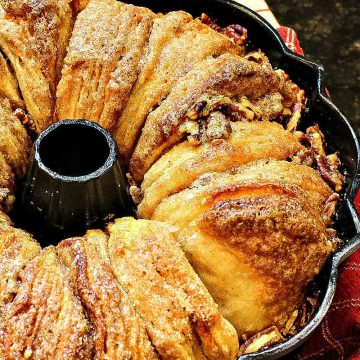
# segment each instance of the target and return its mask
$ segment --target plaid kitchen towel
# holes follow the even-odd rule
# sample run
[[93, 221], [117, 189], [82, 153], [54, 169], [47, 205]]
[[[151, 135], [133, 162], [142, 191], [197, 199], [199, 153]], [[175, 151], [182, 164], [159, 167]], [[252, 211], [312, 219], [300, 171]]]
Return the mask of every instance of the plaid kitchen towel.
[[[360, 360], [360, 252], [357, 252], [344, 263], [340, 272], [338, 286], [334, 300], [330, 309], [324, 320], [308, 341], [300, 349], [295, 356], [299, 360]], [[276, 28], [288, 47], [293, 51], [303, 55], [303, 51], [300, 46], [296, 33], [291, 29], [280, 25], [264, 0], [236, 0], [240, 3], [248, 7], [257, 12], [265, 18]], [[360, 214], [360, 194], [355, 201], [355, 206]]]

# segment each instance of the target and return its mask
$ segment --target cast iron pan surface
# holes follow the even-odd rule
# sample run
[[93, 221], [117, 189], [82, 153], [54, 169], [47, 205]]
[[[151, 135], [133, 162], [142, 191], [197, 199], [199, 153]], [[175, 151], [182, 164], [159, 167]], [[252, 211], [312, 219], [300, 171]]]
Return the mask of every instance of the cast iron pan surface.
[[240, 360], [265, 359], [275, 359], [288, 354], [304, 342], [321, 322], [329, 308], [335, 293], [339, 267], [342, 262], [360, 247], [360, 220], [354, 207], [354, 201], [357, 191], [360, 186], [360, 175], [359, 171], [360, 151], [358, 136], [353, 125], [337, 108], [325, 94], [324, 75], [323, 67], [307, 60], [289, 50], [273, 27], [257, 14], [245, 7], [230, 0], [129, 0], [125, 2], [147, 7], [156, 12], [166, 12], [174, 10], [184, 10], [196, 17], [206, 13], [221, 26], [226, 26], [230, 24], [240, 24], [248, 29], [249, 41], [249, 50], [256, 50], [261, 49], [265, 52], [274, 68], [280, 68], [287, 72], [292, 80], [305, 90], [308, 99], [307, 106], [301, 125], [303, 129], [315, 122], [319, 124], [326, 137], [329, 151], [337, 151], [343, 164], [343, 170], [347, 176], [347, 180], [336, 217], [336, 228], [339, 236], [343, 242], [339, 249], [328, 262], [317, 280], [321, 293], [321, 304], [312, 320], [297, 334], [284, 342], [257, 353], [240, 356]]

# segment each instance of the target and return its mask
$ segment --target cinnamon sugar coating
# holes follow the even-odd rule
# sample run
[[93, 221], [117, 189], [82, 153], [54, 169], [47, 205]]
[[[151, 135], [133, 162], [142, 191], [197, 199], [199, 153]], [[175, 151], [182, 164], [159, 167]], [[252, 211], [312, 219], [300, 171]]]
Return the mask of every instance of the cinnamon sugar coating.
[[119, 281], [129, 295], [137, 311], [144, 320], [152, 342], [163, 359], [235, 359], [238, 349], [238, 341], [235, 330], [219, 313], [216, 305], [207, 290], [191, 267], [176, 240], [176, 229], [163, 223], [129, 218], [122, 218], [109, 226], [109, 255], [113, 269]]
[[91, 0], [85, 9], [77, 17], [69, 46], [62, 73], [62, 77], [57, 90], [56, 113], [57, 120], [70, 119], [87, 119], [98, 123], [103, 127], [112, 131], [116, 125], [120, 114], [128, 99], [131, 90], [140, 70], [140, 60], [144, 51], [155, 14], [147, 9], [134, 6], [111, 0]]
[[90, 359], [92, 344], [90, 334], [90, 326], [86, 318], [81, 305], [75, 295], [65, 266], [57, 256], [54, 248], [50, 247], [43, 250], [31, 260], [25, 264], [25, 268], [19, 275], [19, 286], [14, 300], [7, 305], [5, 313], [1, 320], [0, 327], [0, 354], [2, 359], [26, 358], [37, 359]]
[[138, 208], [139, 217], [150, 218], [154, 211], [163, 199], [190, 186], [192, 182], [205, 173], [214, 171], [221, 172], [233, 167], [248, 163], [256, 160], [267, 159], [283, 160], [290, 158], [303, 148], [297, 139], [280, 125], [276, 123], [266, 122], [233, 122], [232, 127], [232, 133], [228, 139], [219, 139], [197, 146], [192, 146], [189, 142], [185, 141], [174, 147], [156, 162], [145, 175], [141, 188], [144, 193], [144, 197]]
[[38, 0], [34, 1], [22, 0], [0, 0], [0, 48], [7, 57], [14, 70], [26, 108], [35, 121], [37, 133], [43, 131], [53, 120], [53, 114], [55, 102], [55, 89], [59, 80], [68, 41], [72, 30], [73, 16], [68, 0]]
[[92, 326], [92, 336], [94, 340], [94, 355], [96, 359], [129, 359], [146, 360], [159, 359], [149, 339], [143, 322], [136, 312], [128, 296], [116, 279], [112, 272], [107, 252], [107, 236], [99, 230], [91, 230], [82, 238], [76, 238], [63, 241], [57, 247], [59, 254], [69, 268], [75, 291], [88, 315]]
[[142, 68], [129, 100], [121, 114], [115, 135], [123, 162], [128, 162], [149, 113], [160, 105], [167, 97], [182, 76], [186, 75], [199, 61], [226, 53], [243, 54], [244, 48], [235, 44], [231, 39], [224, 35], [218, 33], [197, 19], [193, 19], [191, 15], [182, 11], [176, 11], [157, 17], [154, 21], [150, 36], [142, 62]]

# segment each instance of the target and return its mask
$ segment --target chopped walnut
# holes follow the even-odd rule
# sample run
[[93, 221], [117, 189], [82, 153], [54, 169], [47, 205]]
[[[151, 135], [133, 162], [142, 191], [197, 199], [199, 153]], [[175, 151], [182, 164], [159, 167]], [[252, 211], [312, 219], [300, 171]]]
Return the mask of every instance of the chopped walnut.
[[233, 100], [226, 96], [216, 96], [212, 98], [207, 100], [207, 104], [202, 113], [203, 116], [209, 116], [211, 112], [216, 111], [221, 111], [225, 113], [227, 113], [229, 108], [234, 102]]
[[196, 122], [194, 121], [185, 121], [180, 128], [180, 132], [190, 134], [188, 137], [188, 141], [193, 145], [198, 145], [210, 141], [214, 139], [226, 139], [231, 135], [232, 130], [230, 122], [224, 114], [218, 111], [214, 111], [205, 119], [201, 119]]
[[300, 89], [298, 85], [291, 81], [288, 75], [282, 70], [279, 69], [275, 71], [279, 77], [280, 83], [279, 87], [279, 91], [283, 97], [283, 104], [284, 108], [283, 113], [283, 118], [288, 119], [287, 124], [288, 122], [287, 128], [291, 131], [295, 131], [299, 123], [303, 109], [305, 108], [306, 99], [304, 90]]
[[197, 120], [201, 118], [209, 116], [211, 112], [216, 111], [223, 111], [229, 107], [233, 102], [229, 97], [223, 96], [216, 96], [212, 98], [207, 98], [196, 103], [193, 108], [188, 111], [185, 117], [190, 120]]
[[332, 228], [330, 228], [326, 229], [326, 231], [330, 242], [331, 241], [333, 243], [340, 244], [340, 240], [337, 236], [337, 232], [336, 230]]
[[245, 113], [245, 119], [249, 121], [261, 119], [263, 115], [261, 109], [254, 104], [249, 101], [244, 95], [237, 104], [236, 102], [236, 106]]
[[236, 44], [243, 46], [248, 38], [248, 34], [247, 29], [238, 24], [228, 25], [224, 30], [224, 32], [229, 38], [233, 39]]
[[220, 33], [221, 33], [223, 32], [223, 28], [222, 28], [213, 21], [207, 14], [203, 13], [201, 16], [201, 22], [205, 24], [212, 28], [214, 30]]
[[[210, 98], [203, 99], [195, 104], [187, 113], [186, 118], [193, 121], [204, 118], [207, 118], [212, 112], [216, 112], [218, 111], [222, 113], [231, 121], [245, 121], [266, 120], [270, 120], [280, 115], [284, 116], [282, 102], [282, 94], [274, 92], [254, 101], [250, 101], [246, 96], [243, 96], [237, 100], [224, 96], [217, 96]], [[188, 124], [182, 127], [182, 132], [186, 132], [183, 128], [189, 126]]]
[[186, 117], [189, 119], [194, 120], [196, 120], [203, 115], [201, 115], [207, 105], [207, 101], [200, 101], [195, 105], [193, 109], [192, 109], [188, 112]]

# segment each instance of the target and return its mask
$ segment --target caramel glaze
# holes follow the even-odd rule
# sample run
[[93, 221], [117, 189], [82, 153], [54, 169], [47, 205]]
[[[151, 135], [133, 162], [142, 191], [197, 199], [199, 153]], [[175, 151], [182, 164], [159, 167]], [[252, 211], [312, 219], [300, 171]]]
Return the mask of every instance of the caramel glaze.
[[24, 270], [20, 272], [18, 281], [20, 284], [13, 302], [7, 304], [0, 326], [0, 354], [2, 359], [24, 358], [43, 359], [87, 359], [91, 358], [92, 341], [90, 334], [90, 325], [81, 306], [80, 302], [75, 295], [69, 279], [68, 273], [64, 265], [57, 256], [54, 248], [50, 247], [43, 250], [31, 260], [27, 262]]
[[61, 257], [69, 268], [76, 293], [89, 317], [92, 328], [92, 336], [94, 340], [94, 355], [97, 359], [159, 359], [148, 337], [144, 324], [136, 312], [128, 296], [118, 282], [112, 272], [106, 248], [107, 244], [107, 236], [100, 231], [88, 231], [85, 237], [66, 240], [59, 244], [57, 248]]

